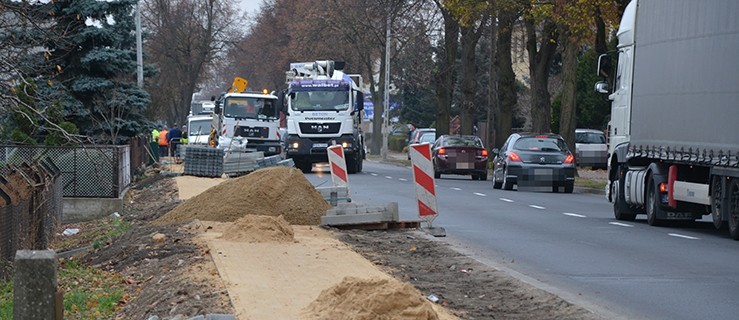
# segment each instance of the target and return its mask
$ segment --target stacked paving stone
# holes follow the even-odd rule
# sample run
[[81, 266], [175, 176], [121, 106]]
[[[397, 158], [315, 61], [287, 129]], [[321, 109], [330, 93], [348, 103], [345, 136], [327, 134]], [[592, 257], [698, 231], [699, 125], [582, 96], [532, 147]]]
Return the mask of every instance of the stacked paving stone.
[[224, 155], [224, 151], [220, 149], [207, 147], [200, 147], [188, 146], [187, 150], [188, 158], [185, 162], [184, 170], [183, 174], [188, 175], [207, 177], [220, 177], [224, 171], [224, 163], [223, 159]]
[[280, 155], [274, 155], [272, 156], [266, 157], [262, 157], [259, 159], [257, 159], [257, 164], [261, 167], [265, 167], [274, 166], [278, 164], [281, 160], [281, 159]]
[[381, 206], [376, 206], [363, 204], [349, 203], [338, 204], [335, 208], [327, 210], [326, 215], [321, 217], [321, 224], [331, 226], [343, 226], [367, 224], [374, 224], [392, 222], [397, 222], [399, 219], [398, 206], [398, 202], [391, 202]]
[[259, 163], [260, 159], [264, 158], [264, 152], [233, 152], [228, 152], [224, 159], [224, 172], [230, 176], [234, 176], [243, 175], [253, 171], [260, 167]]

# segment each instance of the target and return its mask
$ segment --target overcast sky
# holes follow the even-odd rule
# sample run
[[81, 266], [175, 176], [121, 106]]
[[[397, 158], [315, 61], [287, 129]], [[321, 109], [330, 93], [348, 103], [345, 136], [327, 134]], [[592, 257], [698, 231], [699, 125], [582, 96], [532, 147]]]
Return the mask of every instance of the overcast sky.
[[262, 0], [237, 0], [240, 2], [240, 6], [241, 10], [245, 12], [249, 12], [250, 15], [253, 15], [254, 13], [259, 11], [261, 3], [264, 1]]

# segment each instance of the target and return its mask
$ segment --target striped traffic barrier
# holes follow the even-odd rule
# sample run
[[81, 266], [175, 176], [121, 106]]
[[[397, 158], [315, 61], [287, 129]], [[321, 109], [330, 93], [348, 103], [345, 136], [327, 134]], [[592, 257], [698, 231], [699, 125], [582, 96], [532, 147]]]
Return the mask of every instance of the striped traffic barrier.
[[431, 150], [429, 142], [420, 144], [412, 144], [409, 149], [413, 171], [413, 176], [417, 198], [419, 217], [426, 220], [431, 228], [432, 222], [438, 214], [437, 200], [435, 191], [434, 170], [431, 158]]
[[348, 180], [346, 163], [343, 148], [341, 145], [334, 145], [327, 148], [328, 158], [329, 162], [332, 181], [334, 187], [346, 187], [348, 190]]

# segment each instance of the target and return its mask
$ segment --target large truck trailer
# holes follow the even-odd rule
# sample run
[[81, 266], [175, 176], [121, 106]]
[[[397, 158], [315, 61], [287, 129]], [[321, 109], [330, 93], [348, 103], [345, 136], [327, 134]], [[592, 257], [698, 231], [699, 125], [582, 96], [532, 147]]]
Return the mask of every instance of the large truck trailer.
[[[739, 87], [737, 80], [739, 45], [739, 0], [694, 1], [690, 0], [633, 0], [626, 9], [618, 31], [618, 62], [613, 79], [596, 83], [596, 91], [606, 94], [612, 102], [609, 129], [609, 183], [606, 192], [617, 220], [634, 220], [638, 214], [645, 214], [649, 225], [661, 225], [671, 220], [695, 220], [711, 214], [715, 227], [721, 228], [727, 225], [732, 238], [739, 241]], [[606, 54], [599, 58], [599, 74], [610, 59]]]

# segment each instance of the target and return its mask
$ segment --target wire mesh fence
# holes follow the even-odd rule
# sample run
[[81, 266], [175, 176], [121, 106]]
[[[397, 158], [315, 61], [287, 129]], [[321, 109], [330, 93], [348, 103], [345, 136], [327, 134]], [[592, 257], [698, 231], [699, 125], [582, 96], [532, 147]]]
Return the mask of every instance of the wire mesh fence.
[[43, 159], [50, 161], [60, 169], [62, 189], [63, 197], [87, 197], [116, 198], [120, 196], [122, 191], [130, 184], [132, 172], [130, 146], [104, 146], [98, 145], [66, 147], [32, 146], [0, 145], [0, 166], [7, 165], [19, 165], [23, 163], [30, 163]]
[[61, 172], [55, 164], [47, 158], [28, 163], [12, 164], [2, 166], [0, 173], [0, 278], [8, 278], [10, 274], [9, 268], [17, 250], [40, 250], [47, 249], [55, 228], [62, 218], [62, 186], [60, 176]]

